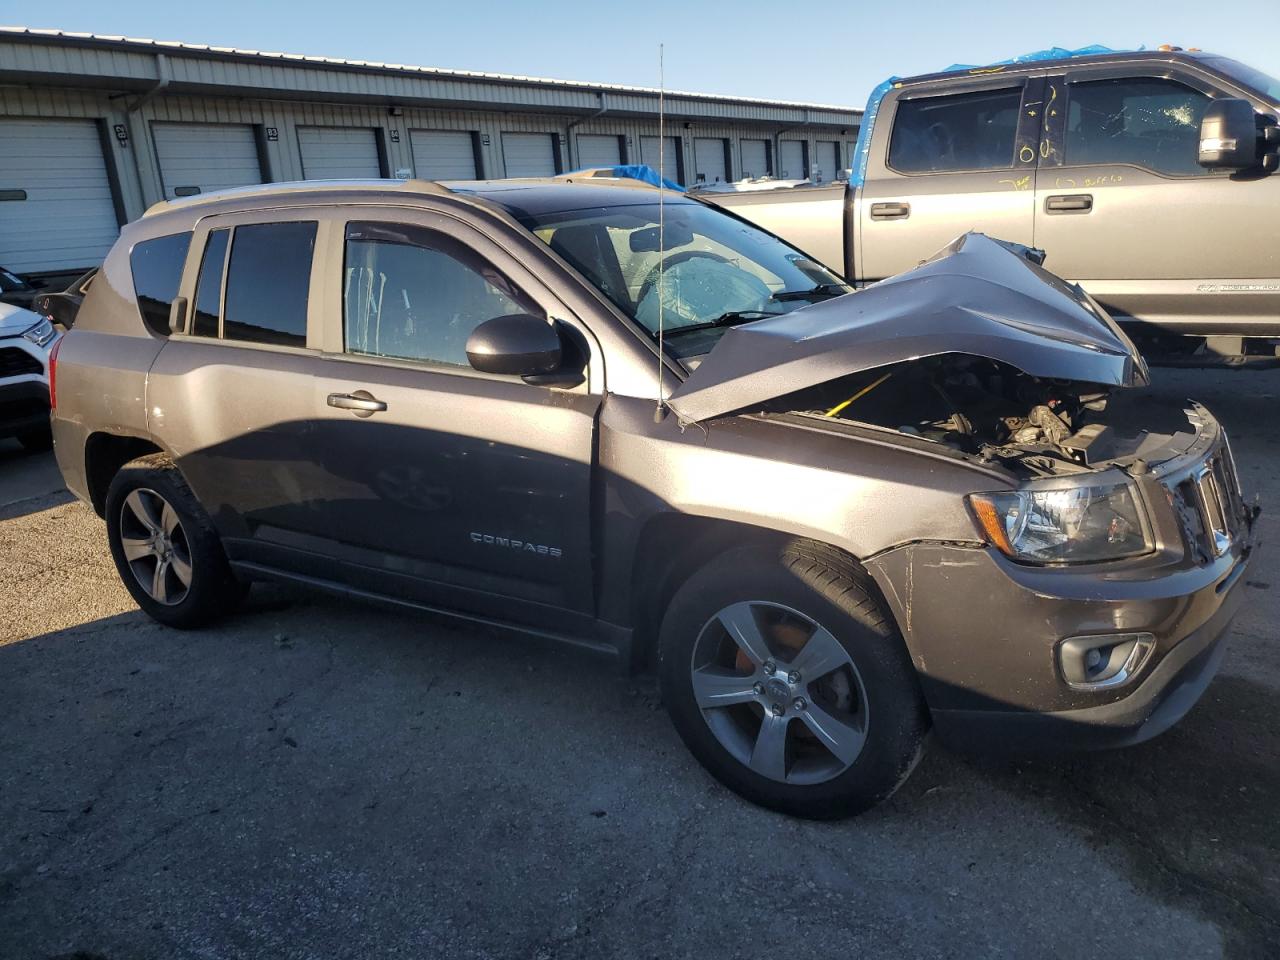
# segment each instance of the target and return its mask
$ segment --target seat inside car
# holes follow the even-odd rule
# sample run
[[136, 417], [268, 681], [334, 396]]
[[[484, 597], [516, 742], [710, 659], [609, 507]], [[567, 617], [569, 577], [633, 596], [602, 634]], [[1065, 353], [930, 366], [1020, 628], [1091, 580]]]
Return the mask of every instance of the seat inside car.
[[603, 224], [593, 223], [561, 227], [552, 234], [550, 248], [585, 275], [596, 280], [607, 296], [620, 306], [630, 307], [632, 303], [613, 245]]

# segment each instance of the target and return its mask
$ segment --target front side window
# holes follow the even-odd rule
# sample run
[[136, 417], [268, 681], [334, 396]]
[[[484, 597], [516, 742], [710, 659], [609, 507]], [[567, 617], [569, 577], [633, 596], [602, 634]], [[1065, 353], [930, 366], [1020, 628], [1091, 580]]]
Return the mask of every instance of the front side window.
[[139, 242], [130, 251], [130, 262], [136, 299], [143, 321], [152, 332], [162, 336], [168, 336], [171, 305], [177, 294], [191, 237], [190, 231]]
[[237, 226], [232, 237], [224, 302], [223, 335], [226, 339], [303, 348], [306, 344], [308, 297], [317, 223], [310, 221], [255, 224]]
[[1198, 163], [1199, 123], [1211, 98], [1173, 80], [1150, 78], [1127, 78], [1073, 83], [1070, 87], [1063, 160], [1070, 165], [1129, 164], [1172, 175], [1204, 174]]
[[892, 169], [905, 173], [935, 173], [1009, 168], [1013, 166], [1022, 89], [1017, 87], [950, 95], [904, 99], [899, 102], [892, 130], [888, 163]]
[[630, 205], [571, 210], [521, 218], [524, 225], [627, 315], [656, 337], [660, 316], [666, 347], [679, 357], [699, 355], [708, 351], [727, 326], [789, 311], [810, 302], [849, 292], [849, 288], [827, 269], [766, 232], [715, 209], [693, 202], [666, 203], [661, 230], [658, 204], [647, 202]]
[[501, 273], [464, 244], [444, 234], [416, 226], [390, 223], [352, 222], [347, 228], [344, 271], [344, 340], [347, 353], [468, 366], [465, 348], [468, 337], [479, 324], [500, 316], [521, 313], [539, 315], [543, 312]]

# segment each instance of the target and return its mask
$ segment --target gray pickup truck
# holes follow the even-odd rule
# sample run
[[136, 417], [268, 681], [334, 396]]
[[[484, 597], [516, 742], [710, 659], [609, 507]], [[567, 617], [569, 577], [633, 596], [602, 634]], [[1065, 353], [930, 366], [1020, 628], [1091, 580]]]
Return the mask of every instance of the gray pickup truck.
[[963, 232], [973, 230], [1043, 249], [1052, 272], [1081, 284], [1123, 325], [1153, 363], [1275, 365], [1280, 354], [1280, 248], [1272, 241], [1280, 198], [1275, 147], [1280, 144], [1280, 81], [1222, 56], [1173, 50], [1081, 56], [947, 72], [895, 81], [868, 116], [850, 182], [704, 197], [785, 238], [860, 286], [907, 270]]

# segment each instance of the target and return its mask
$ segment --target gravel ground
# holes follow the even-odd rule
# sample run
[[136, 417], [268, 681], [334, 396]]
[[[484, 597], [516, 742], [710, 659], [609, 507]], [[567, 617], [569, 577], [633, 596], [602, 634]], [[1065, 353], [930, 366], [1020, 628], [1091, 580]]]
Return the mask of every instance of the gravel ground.
[[[256, 587], [245, 613], [199, 634], [168, 631], [142, 617], [118, 583], [99, 520], [60, 490], [50, 459], [0, 445], [0, 958], [135, 958], [612, 957], [758, 957], [795, 956], [1257, 958], [1280, 956], [1280, 680], [1274, 625], [1280, 621], [1280, 582], [1265, 552], [1255, 566], [1222, 673], [1184, 723], [1153, 743], [1110, 754], [1016, 763], [964, 758], [935, 747], [894, 800], [862, 818], [830, 825], [795, 821], [746, 805], [711, 781], [686, 754], [658, 705], [651, 680], [618, 678], [606, 664], [511, 637], [284, 589]], [[1267, 504], [1280, 503], [1280, 375], [1159, 371], [1153, 403], [1201, 398], [1230, 426], [1244, 484]], [[1275, 539], [1276, 516], [1263, 513], [1263, 539]]]

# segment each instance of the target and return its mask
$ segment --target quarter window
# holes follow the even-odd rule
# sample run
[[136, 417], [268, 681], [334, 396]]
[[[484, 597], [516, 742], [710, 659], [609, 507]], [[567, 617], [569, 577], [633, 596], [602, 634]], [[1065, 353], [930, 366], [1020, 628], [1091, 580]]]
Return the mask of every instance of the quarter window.
[[237, 226], [232, 237], [224, 302], [223, 335], [226, 339], [266, 344], [301, 347], [306, 345], [308, 295], [317, 224], [313, 222], [283, 222]]
[[1172, 175], [1199, 174], [1205, 172], [1197, 163], [1200, 120], [1210, 100], [1208, 96], [1175, 81], [1155, 78], [1128, 78], [1074, 83], [1070, 85], [1068, 112], [1064, 146], [1064, 159], [1067, 164], [1129, 164]]
[[219, 229], [210, 233], [205, 249], [198, 278], [192, 334], [199, 336], [214, 337], [219, 336], [219, 323], [221, 312], [221, 297], [229, 230]]
[[889, 167], [904, 173], [934, 173], [1009, 168], [1013, 166], [1017, 126], [1020, 111], [1021, 91], [1021, 87], [942, 96], [903, 99], [898, 104], [889, 151]]
[[171, 305], [177, 294], [191, 237], [190, 231], [139, 242], [131, 249], [130, 262], [136, 299], [143, 321], [152, 332], [162, 336], [168, 336]]
[[348, 353], [468, 366], [464, 345], [473, 329], [484, 321], [507, 314], [539, 314], [543, 313], [499, 271], [464, 245], [443, 234], [415, 226], [381, 223], [350, 223], [347, 229], [344, 278], [344, 320], [345, 348]]

